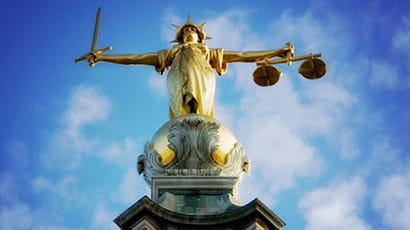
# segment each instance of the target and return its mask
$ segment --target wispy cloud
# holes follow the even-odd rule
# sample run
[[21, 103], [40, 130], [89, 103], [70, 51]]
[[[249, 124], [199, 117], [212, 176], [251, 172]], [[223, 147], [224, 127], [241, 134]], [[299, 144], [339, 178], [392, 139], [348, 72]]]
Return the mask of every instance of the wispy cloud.
[[410, 200], [409, 196], [410, 192], [410, 174], [407, 170], [407, 173], [399, 174], [394, 174], [387, 176], [383, 177], [379, 185], [377, 186], [375, 199], [373, 200], [373, 204], [376, 209], [380, 211], [381, 215], [382, 215], [383, 223], [393, 229], [401, 230], [410, 229]]
[[125, 165], [129, 165], [129, 163], [136, 159], [137, 150], [141, 149], [141, 145], [138, 140], [130, 138], [125, 138], [124, 140], [111, 143], [110, 144], [102, 145], [100, 151], [99, 156], [107, 162], [118, 165], [118, 166]]
[[206, 41], [209, 46], [213, 48], [223, 48], [226, 50], [244, 50], [252, 48], [255, 48], [255, 43], [249, 40], [254, 36], [250, 34], [250, 29], [248, 26], [247, 19], [249, 15], [249, 11], [243, 10], [231, 9], [220, 14], [208, 20], [205, 29], [206, 33], [213, 39]]
[[136, 169], [137, 168], [131, 168], [127, 170], [126, 171], [123, 175], [118, 186], [118, 188], [115, 194], [116, 200], [123, 204], [131, 204], [140, 198], [144, 195], [148, 195], [149, 193], [148, 185], [146, 185], [145, 181], [144, 181], [142, 176], [138, 176]]
[[166, 76], [161, 76], [157, 74], [154, 76], [150, 76], [149, 80], [148, 78], [148, 83], [152, 91], [155, 92], [155, 95], [163, 96], [167, 95], [167, 91]]
[[118, 213], [112, 212], [114, 211], [109, 210], [101, 204], [100, 204], [95, 207], [94, 214], [92, 218], [91, 230], [117, 230], [118, 226], [112, 221], [113, 217]]
[[371, 228], [361, 216], [363, 210], [362, 205], [367, 189], [361, 178], [356, 177], [346, 180], [333, 182], [327, 187], [316, 189], [305, 195], [300, 201], [299, 206], [302, 211], [306, 221], [306, 230], [339, 230], [341, 227], [354, 230], [370, 230]]
[[[251, 177], [244, 181], [244, 186], [242, 186], [242, 194], [248, 199], [256, 196], [258, 197], [265, 193], [269, 193], [274, 200], [279, 192], [294, 186], [297, 178], [316, 176], [321, 170], [323, 166], [323, 162], [317, 154], [317, 150], [294, 133], [279, 119], [266, 119], [263, 116], [260, 120], [248, 119], [245, 117], [243, 121], [247, 121], [240, 129], [242, 136], [246, 135], [246, 139], [243, 140], [248, 155], [250, 156], [252, 165], [257, 167], [252, 168]], [[260, 189], [257, 193], [254, 188], [247, 185], [247, 180], [252, 180], [256, 183], [264, 185], [256, 187]]]
[[42, 156], [43, 161], [47, 167], [69, 170], [75, 169], [85, 154], [90, 154], [95, 146], [97, 140], [90, 138], [83, 134], [83, 128], [88, 125], [107, 118], [110, 107], [110, 103], [106, 96], [93, 87], [79, 86], [72, 91], [68, 104], [68, 109], [62, 114], [62, 126], [52, 134], [46, 149]]
[[6, 152], [5, 156], [9, 157], [9, 162], [14, 170], [23, 170], [28, 165], [29, 161], [29, 149], [24, 141], [20, 140], [16, 140], [9, 142], [6, 147]]
[[350, 130], [346, 129], [348, 130], [341, 130], [340, 135], [339, 144], [340, 142], [340, 152], [342, 159], [346, 159], [351, 160], [358, 156], [361, 153], [357, 142], [357, 135], [354, 130]]
[[80, 192], [77, 178], [73, 176], [69, 175], [65, 175], [64, 177], [57, 181], [53, 181], [50, 179], [43, 177], [38, 177], [33, 180], [32, 187], [35, 193], [47, 196], [47, 194], [51, 194], [53, 198], [48, 199], [52, 207], [57, 208], [57, 207], [62, 208], [67, 207], [69, 203], [73, 208], [75, 203], [80, 206], [85, 203], [86, 199], [86, 194]]
[[75, 137], [80, 135], [81, 130], [83, 126], [99, 121], [103, 120], [107, 118], [110, 107], [110, 103], [105, 95], [104, 95], [95, 88], [91, 87], [83, 86], [77, 86], [72, 92], [69, 102], [68, 109], [64, 113], [63, 118], [63, 122], [64, 128], [63, 133], [70, 137]]
[[19, 200], [18, 193], [19, 190], [18, 183], [19, 182], [17, 176], [10, 173], [1, 173], [0, 176], [0, 202], [4, 205], [11, 203], [17, 202]]
[[283, 45], [287, 42], [291, 42], [295, 44], [295, 50], [302, 53], [319, 52], [323, 52], [326, 57], [330, 57], [329, 52], [333, 52], [331, 55], [336, 54], [340, 57], [345, 57], [348, 51], [351, 46], [348, 32], [347, 34], [344, 30], [346, 26], [343, 22], [336, 17], [330, 17], [325, 20], [321, 20], [308, 10], [301, 15], [294, 14], [292, 11], [284, 11], [277, 20], [272, 21], [269, 28], [269, 33], [266, 37], [274, 37], [276, 42]]
[[394, 34], [392, 37], [392, 43], [395, 48], [399, 50], [401, 50], [409, 57], [410, 57], [409, 52], [410, 54], [410, 18], [406, 17], [402, 17], [404, 18], [401, 18], [401, 23], [399, 28]]
[[[382, 89], [393, 89], [400, 85], [397, 67], [394, 65], [392, 65], [385, 61], [379, 60], [374, 60], [371, 62], [370, 69], [370, 82], [372, 86]], [[403, 83], [402, 86], [404, 86]]]
[[161, 32], [162, 38], [166, 41], [171, 41], [175, 39], [175, 35], [177, 30], [172, 25], [172, 24], [180, 26], [185, 24], [186, 20], [186, 19], [179, 16], [178, 16], [172, 8], [165, 8], [162, 15]]
[[[57, 216], [53, 210], [43, 210], [42, 206], [38, 207], [35, 207], [28, 203], [21, 200], [20, 195], [20, 191], [15, 184], [9, 183], [1, 183], [0, 188], [2, 205], [0, 208], [0, 229], [9, 230], [27, 230], [25, 229], [42, 230], [46, 229], [49, 230], [74, 230], [68, 227], [64, 227], [64, 223], [62, 223], [61, 218]], [[25, 187], [23, 192], [27, 193], [30, 189], [29, 187]], [[12, 197], [14, 198], [12, 200], [6, 199]], [[4, 202], [5, 198], [8, 202]], [[3, 177], [0, 179], [4, 179]]]
[[34, 220], [32, 214], [31, 215], [32, 209], [31, 211], [30, 207], [25, 204], [19, 203], [15, 203], [13, 206], [9, 207], [3, 207], [0, 211], [0, 228], [2, 229], [15, 230], [19, 230], [30, 229], [33, 225]]

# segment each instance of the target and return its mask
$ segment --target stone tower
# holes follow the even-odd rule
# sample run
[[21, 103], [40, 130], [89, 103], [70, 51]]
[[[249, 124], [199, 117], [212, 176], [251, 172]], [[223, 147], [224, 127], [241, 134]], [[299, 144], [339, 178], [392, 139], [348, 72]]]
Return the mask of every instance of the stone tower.
[[144, 153], [138, 157], [138, 171], [144, 178], [151, 188], [151, 199], [145, 196], [117, 217], [114, 221], [122, 230], [189, 230], [211, 229], [242, 230], [261, 229], [278, 230], [286, 224], [257, 198], [243, 207], [239, 202], [239, 185], [243, 173], [249, 171], [250, 163], [243, 149], [229, 129], [220, 122], [211, 117], [197, 114], [188, 114], [172, 119], [162, 126], [145, 146]]

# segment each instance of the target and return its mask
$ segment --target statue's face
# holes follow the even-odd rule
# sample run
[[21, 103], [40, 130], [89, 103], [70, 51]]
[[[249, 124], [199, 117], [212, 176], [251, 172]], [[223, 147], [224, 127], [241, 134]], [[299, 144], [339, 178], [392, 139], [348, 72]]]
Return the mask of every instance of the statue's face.
[[189, 42], [193, 42], [197, 43], [199, 40], [198, 34], [196, 30], [196, 28], [188, 26], [183, 29], [183, 39], [184, 43]]

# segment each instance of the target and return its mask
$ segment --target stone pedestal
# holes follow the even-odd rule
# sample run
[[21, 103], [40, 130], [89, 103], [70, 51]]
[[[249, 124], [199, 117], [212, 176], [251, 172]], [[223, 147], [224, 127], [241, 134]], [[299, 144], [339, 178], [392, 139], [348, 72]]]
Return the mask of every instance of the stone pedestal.
[[238, 177], [226, 177], [204, 176], [165, 176], [161, 177], [152, 177], [152, 190], [151, 197], [154, 202], [167, 209], [181, 213], [190, 214], [214, 214], [221, 213], [238, 208], [240, 205], [238, 201]]
[[151, 199], [144, 197], [115, 219], [115, 223], [123, 230], [247, 230], [255, 229], [266, 230], [278, 230], [286, 224], [281, 220], [260, 201], [256, 199], [245, 206], [241, 206], [238, 201], [239, 195], [238, 187], [243, 173], [249, 171], [250, 162], [243, 149], [229, 129], [218, 121], [211, 117], [195, 114], [189, 114], [170, 120], [159, 129], [150, 142], [146, 144], [143, 155], [138, 158], [138, 172], [143, 175], [146, 181], [151, 186]]
[[256, 199], [244, 206], [238, 208], [232, 211], [211, 215], [190, 215], [172, 211], [166, 209], [151, 200], [147, 197], [143, 197], [115, 219], [114, 222], [123, 230], [211, 230], [278, 230], [286, 224], [260, 201]]

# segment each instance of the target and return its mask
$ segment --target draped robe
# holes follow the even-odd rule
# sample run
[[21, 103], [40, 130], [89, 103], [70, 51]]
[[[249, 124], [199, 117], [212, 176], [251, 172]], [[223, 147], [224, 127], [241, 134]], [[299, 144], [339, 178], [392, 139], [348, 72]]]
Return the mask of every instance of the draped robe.
[[184, 114], [195, 113], [211, 116], [213, 117], [215, 88], [216, 82], [216, 77], [212, 68], [215, 68], [216, 72], [220, 75], [226, 72], [227, 66], [223, 61], [223, 49], [209, 49], [205, 44], [199, 43], [185, 43], [176, 45], [170, 50], [162, 50], [157, 53], [160, 66], [155, 67], [157, 71], [162, 74], [168, 69], [167, 80], [167, 85], [169, 97], [170, 118], [174, 118]]

